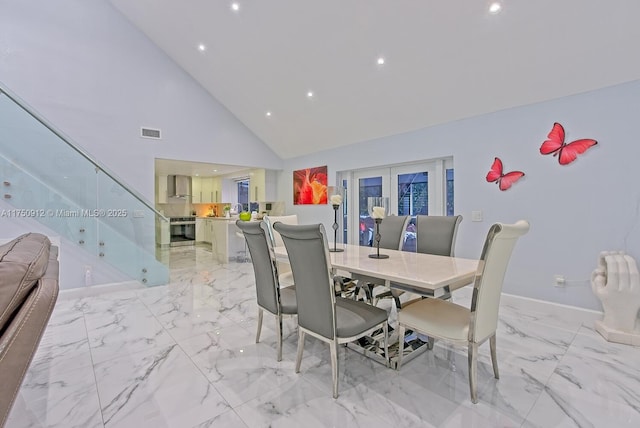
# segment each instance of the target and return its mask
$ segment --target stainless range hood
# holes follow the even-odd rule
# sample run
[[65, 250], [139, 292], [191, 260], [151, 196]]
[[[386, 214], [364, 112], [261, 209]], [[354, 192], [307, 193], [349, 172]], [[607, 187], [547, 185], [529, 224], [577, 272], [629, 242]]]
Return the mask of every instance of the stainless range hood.
[[169, 175], [168, 178], [167, 188], [169, 197], [180, 198], [184, 198], [190, 195], [190, 187], [191, 177], [187, 176], [179, 175]]

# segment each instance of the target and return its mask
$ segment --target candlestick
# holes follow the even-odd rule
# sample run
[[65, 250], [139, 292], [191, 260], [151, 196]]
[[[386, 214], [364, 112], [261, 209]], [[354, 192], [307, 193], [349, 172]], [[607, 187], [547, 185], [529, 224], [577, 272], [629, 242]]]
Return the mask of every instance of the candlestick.
[[329, 201], [331, 204], [334, 211], [334, 222], [332, 226], [334, 233], [334, 247], [329, 249], [330, 252], [341, 252], [345, 250], [341, 248], [337, 248], [337, 235], [339, 227], [338, 220], [337, 222], [338, 210], [343, 200], [343, 195], [344, 191], [343, 187], [339, 186], [329, 186], [327, 193], [329, 197]]
[[384, 254], [380, 254], [380, 242], [381, 236], [379, 230], [380, 225], [382, 221], [382, 218], [374, 218], [374, 219], [376, 226], [376, 233], [374, 239], [375, 239], [376, 249], [376, 254], [369, 254], [368, 257], [373, 258], [380, 259], [384, 259], [389, 258], [389, 255]]
[[385, 216], [388, 215], [389, 199], [388, 197], [368, 197], [368, 211], [371, 217], [375, 222], [375, 234], [374, 239], [376, 250], [376, 254], [371, 254], [367, 257], [381, 259], [389, 258], [389, 256], [384, 254], [380, 254], [380, 241], [381, 237], [380, 230], [380, 225]]

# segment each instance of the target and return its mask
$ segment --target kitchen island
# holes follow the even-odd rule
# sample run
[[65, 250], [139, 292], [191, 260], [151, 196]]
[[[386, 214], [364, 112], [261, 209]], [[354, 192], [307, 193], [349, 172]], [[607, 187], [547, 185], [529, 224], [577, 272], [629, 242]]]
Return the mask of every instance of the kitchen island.
[[243, 236], [239, 235], [240, 231], [235, 223], [238, 218], [236, 217], [227, 218], [223, 217], [200, 217], [196, 219], [196, 240], [211, 244], [214, 257], [221, 263], [227, 263], [230, 261], [245, 261], [245, 244]]

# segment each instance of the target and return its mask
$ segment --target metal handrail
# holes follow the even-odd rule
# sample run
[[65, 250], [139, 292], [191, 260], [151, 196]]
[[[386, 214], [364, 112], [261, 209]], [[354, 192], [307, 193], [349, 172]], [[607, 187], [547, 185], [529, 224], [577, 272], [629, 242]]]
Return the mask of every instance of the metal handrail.
[[64, 142], [75, 151], [92, 164], [96, 168], [114, 181], [164, 221], [169, 222], [169, 219], [157, 210], [145, 200], [143, 196], [127, 186], [111, 172], [106, 169], [96, 160], [83, 150], [70, 142], [71, 139], [58, 130], [32, 108], [26, 106], [28, 104], [12, 93], [0, 82], [0, 93], [5, 95], [21, 108]]

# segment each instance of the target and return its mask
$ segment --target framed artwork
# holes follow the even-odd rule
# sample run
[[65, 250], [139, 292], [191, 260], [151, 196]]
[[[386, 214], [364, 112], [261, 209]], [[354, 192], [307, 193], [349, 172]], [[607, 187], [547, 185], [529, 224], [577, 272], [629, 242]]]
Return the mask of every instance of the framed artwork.
[[309, 204], [327, 204], [327, 166], [322, 166], [293, 171], [293, 201], [294, 205]]

